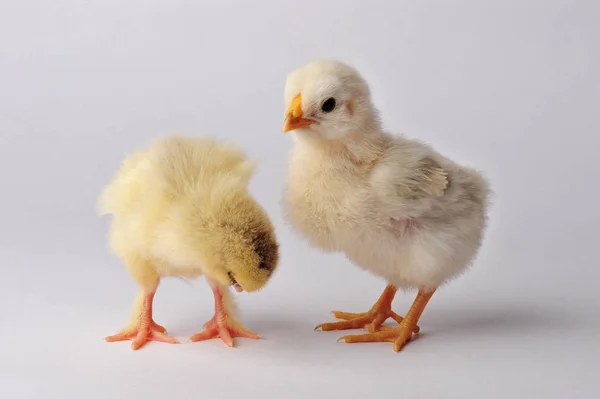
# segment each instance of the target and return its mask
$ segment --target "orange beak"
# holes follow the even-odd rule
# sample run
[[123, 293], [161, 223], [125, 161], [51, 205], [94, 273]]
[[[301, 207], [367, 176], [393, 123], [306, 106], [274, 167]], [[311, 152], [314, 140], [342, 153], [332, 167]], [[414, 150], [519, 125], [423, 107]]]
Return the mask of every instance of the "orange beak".
[[286, 112], [286, 118], [284, 122], [283, 129], [284, 133], [301, 128], [307, 127], [314, 123], [314, 121], [303, 117], [302, 102], [302, 98], [301, 94], [297, 94], [292, 101], [291, 105]]

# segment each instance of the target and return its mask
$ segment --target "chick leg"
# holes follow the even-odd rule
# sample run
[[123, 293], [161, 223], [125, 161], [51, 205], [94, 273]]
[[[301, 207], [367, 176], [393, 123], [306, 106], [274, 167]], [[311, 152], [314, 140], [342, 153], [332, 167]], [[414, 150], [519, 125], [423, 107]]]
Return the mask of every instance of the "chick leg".
[[[396, 322], [401, 323], [403, 318], [391, 310], [391, 305], [397, 290], [394, 286], [390, 284], [385, 289], [378, 300], [368, 312], [362, 313], [351, 313], [336, 311], [332, 312], [335, 317], [344, 321], [327, 323], [323, 323], [316, 326], [315, 330], [320, 328], [324, 331], [352, 329], [366, 327], [369, 332], [373, 332], [378, 331], [383, 323], [389, 318], [393, 318]], [[414, 330], [415, 334], [419, 331], [419, 327], [415, 325]]]
[[129, 326], [117, 334], [104, 338], [108, 342], [112, 342], [128, 340], [133, 340], [132, 349], [136, 350], [140, 348], [150, 341], [154, 341], [172, 343], [179, 343], [176, 339], [170, 336], [166, 335], [166, 329], [153, 320], [153, 313], [152, 309], [154, 296], [159, 283], [159, 277], [150, 272], [147, 264], [133, 264], [129, 263], [127, 268], [140, 286], [140, 290], [136, 299]]
[[233, 338], [240, 337], [255, 339], [259, 339], [260, 336], [248, 330], [241, 324], [234, 319], [233, 314], [233, 305], [231, 304], [227, 289], [219, 286], [215, 283], [211, 283], [211, 287], [214, 295], [215, 305], [215, 313], [211, 320], [204, 324], [205, 329], [203, 332], [193, 335], [188, 342], [194, 342], [206, 340], [219, 337], [223, 341], [226, 346], [234, 347]]
[[411, 338], [418, 321], [434, 291], [426, 291], [421, 289], [405, 318], [401, 321], [399, 326], [394, 328], [387, 328], [381, 331], [373, 333], [357, 335], [349, 335], [341, 337], [338, 341], [343, 340], [347, 343], [374, 342], [394, 342], [393, 350], [399, 352]]

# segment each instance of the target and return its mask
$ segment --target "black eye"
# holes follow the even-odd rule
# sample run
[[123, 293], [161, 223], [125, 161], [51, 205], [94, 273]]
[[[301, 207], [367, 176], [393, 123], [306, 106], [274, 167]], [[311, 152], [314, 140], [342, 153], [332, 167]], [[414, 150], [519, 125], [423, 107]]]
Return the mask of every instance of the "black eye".
[[322, 111], [326, 113], [328, 113], [334, 110], [336, 106], [336, 100], [332, 97], [331, 97], [324, 101], [324, 102], [321, 107]]

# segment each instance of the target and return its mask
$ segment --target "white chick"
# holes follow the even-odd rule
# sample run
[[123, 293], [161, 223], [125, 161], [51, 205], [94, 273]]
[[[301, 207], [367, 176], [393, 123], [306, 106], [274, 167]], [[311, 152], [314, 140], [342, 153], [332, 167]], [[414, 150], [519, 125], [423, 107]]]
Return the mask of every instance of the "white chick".
[[[334, 316], [342, 321], [317, 325], [325, 331], [367, 327], [369, 334], [343, 336], [344, 342], [394, 342], [394, 350], [399, 351], [419, 329], [417, 322], [436, 288], [463, 271], [472, 262], [480, 247], [487, 222], [487, 210], [490, 193], [486, 180], [475, 170], [455, 163], [421, 142], [391, 135], [383, 130], [367, 84], [355, 69], [341, 62], [326, 60], [311, 62], [289, 74], [285, 88], [286, 117], [283, 132], [293, 131], [294, 145], [291, 153], [283, 203], [286, 218], [297, 232], [320, 250], [344, 253], [351, 262], [387, 280], [388, 285], [376, 304], [366, 313], [333, 312]], [[393, 312], [391, 305], [397, 289], [418, 289], [418, 294], [405, 319]], [[380, 325], [390, 316], [400, 324], [391, 330]]]
[[105, 189], [99, 201], [100, 213], [113, 215], [109, 236], [109, 244], [113, 252], [124, 262], [125, 266], [140, 288], [129, 326], [118, 334], [105, 338], [109, 341], [133, 340], [132, 349], [138, 349], [150, 340], [177, 343], [176, 339], [167, 335], [163, 327], [154, 322], [152, 314], [153, 298], [162, 277], [172, 276], [190, 278], [205, 275], [213, 291], [215, 300], [215, 315], [205, 326], [204, 331], [191, 337], [190, 342], [220, 337], [227, 346], [233, 346], [233, 337], [259, 338], [256, 334], [246, 329], [235, 320], [233, 306], [227, 286], [232, 285], [239, 291], [257, 291], [268, 282], [278, 263], [278, 245], [271, 222], [262, 208], [247, 192], [247, 186], [255, 167], [237, 147], [207, 139], [174, 136], [155, 142], [150, 148], [136, 152], [127, 158], [113, 180]]

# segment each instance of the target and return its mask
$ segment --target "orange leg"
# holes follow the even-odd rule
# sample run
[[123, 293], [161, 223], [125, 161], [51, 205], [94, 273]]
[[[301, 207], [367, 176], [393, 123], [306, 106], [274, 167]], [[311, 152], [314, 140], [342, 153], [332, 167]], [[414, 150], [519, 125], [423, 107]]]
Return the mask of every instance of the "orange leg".
[[400, 351], [411, 338], [418, 321], [434, 291], [419, 290], [418, 294], [406, 317], [401, 321], [399, 326], [395, 328], [387, 328], [382, 331], [367, 334], [357, 335], [349, 335], [341, 337], [338, 341], [343, 339], [347, 343], [374, 342], [394, 342], [394, 351]]
[[[335, 317], [344, 321], [327, 323], [323, 323], [316, 326], [315, 330], [320, 328], [324, 331], [353, 329], [366, 327], [369, 332], [373, 332], [378, 331], [383, 323], [389, 318], [393, 318], [396, 322], [401, 323], [403, 318], [391, 310], [391, 305], [397, 290], [393, 285], [387, 285], [384, 291], [376, 303], [368, 312], [362, 313], [351, 313], [336, 311], [331, 312]], [[419, 327], [415, 325], [414, 330], [415, 334], [419, 331]]]
[[154, 341], [170, 343], [179, 343], [176, 339], [170, 336], [166, 335], [166, 329], [153, 321], [152, 314], [153, 299], [155, 294], [155, 290], [144, 294], [139, 318], [129, 327], [117, 334], [104, 338], [108, 342], [113, 342], [127, 340], [133, 340], [132, 349], [136, 350], [140, 348], [150, 341]]
[[216, 285], [212, 285], [215, 302], [215, 313], [211, 320], [204, 324], [205, 329], [203, 332], [193, 335], [188, 342], [193, 342], [206, 340], [214, 338], [221, 338], [225, 345], [233, 348], [233, 338], [240, 337], [255, 339], [259, 339], [260, 336], [248, 330], [242, 325], [232, 318], [224, 305], [222, 288]]

